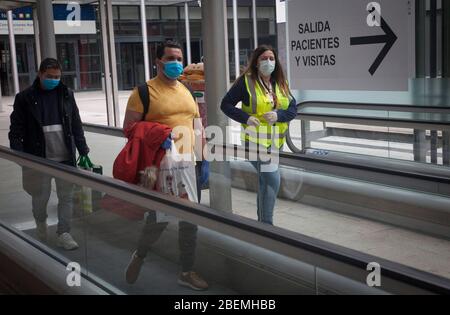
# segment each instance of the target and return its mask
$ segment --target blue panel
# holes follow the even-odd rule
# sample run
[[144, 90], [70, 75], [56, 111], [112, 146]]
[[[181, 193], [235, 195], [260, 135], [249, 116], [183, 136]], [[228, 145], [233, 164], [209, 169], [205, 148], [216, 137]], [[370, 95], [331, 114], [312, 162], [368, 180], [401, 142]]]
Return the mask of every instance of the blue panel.
[[[68, 5], [64, 4], [55, 4], [53, 6], [54, 16], [54, 20], [62, 21], [66, 20], [68, 15], [76, 9], [68, 7]], [[32, 7], [21, 7], [23, 8], [13, 9], [13, 16], [14, 20], [33, 20], [33, 12]], [[95, 21], [96, 19], [95, 7], [89, 4], [79, 6], [81, 9], [81, 21]], [[7, 15], [6, 11], [0, 11], [0, 20], [7, 20]]]
[[[13, 12], [13, 19], [16, 20], [33, 20], [32, 9], [32, 7], [21, 7], [23, 8], [14, 9]], [[6, 11], [1, 11], [0, 14], [0, 20], [7, 20], [7, 15]]]
[[[65, 4], [55, 4], [54, 6], [53, 4], [54, 12], [54, 20], [57, 21], [57, 20], [62, 21], [66, 20], [68, 15], [74, 11], [75, 9]], [[87, 5], [81, 5], [81, 20], [84, 21], [92, 21], [96, 20], [95, 7], [89, 4], [85, 4]]]

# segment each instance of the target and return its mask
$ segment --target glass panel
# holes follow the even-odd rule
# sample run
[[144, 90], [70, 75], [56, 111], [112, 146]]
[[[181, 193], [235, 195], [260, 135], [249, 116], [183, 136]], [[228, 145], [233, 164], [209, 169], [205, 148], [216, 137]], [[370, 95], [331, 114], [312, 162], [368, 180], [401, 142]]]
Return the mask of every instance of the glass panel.
[[114, 20], [118, 20], [119, 18], [119, 7], [114, 5], [113, 6], [113, 18]]
[[146, 14], [147, 20], [159, 20], [160, 18], [160, 11], [159, 7], [150, 6], [146, 6]]
[[266, 19], [275, 20], [276, 15], [275, 11], [275, 7], [262, 7], [258, 6], [257, 9], [257, 14], [256, 14], [258, 19]]
[[[261, 295], [335, 293], [382, 293], [377, 289], [369, 289], [364, 283], [352, 282], [352, 290], [338, 283], [328, 285], [337, 275], [323, 271], [320, 279], [328, 286], [318, 287], [316, 266], [274, 252], [250, 243], [157, 211], [156, 207], [143, 208], [125, 201], [119, 197], [109, 195], [86, 186], [80, 186], [61, 179], [0, 159], [0, 220], [12, 227], [23, 232], [38, 242], [38, 248], [45, 252], [54, 251], [63, 257], [66, 263], [78, 263], [87, 276], [95, 276], [127, 294], [207, 294], [234, 295], [248, 294]], [[201, 289], [205, 287], [198, 277], [192, 278], [180, 272], [193, 270], [208, 283], [208, 290], [201, 292], [195, 291], [190, 287]], [[60, 237], [60, 232], [69, 233], [78, 247], [66, 236]]]
[[120, 19], [123, 20], [140, 20], [139, 7], [137, 6], [121, 6], [119, 7], [120, 11]]
[[[238, 19], [249, 19], [250, 17], [250, 8], [248, 7], [242, 7], [238, 5], [238, 9], [237, 11]], [[232, 7], [227, 7], [227, 13], [228, 19], [233, 19], [233, 7], [231, 6]]]
[[[189, 19], [192, 20], [200, 20], [202, 19], [202, 15], [201, 8], [199, 7], [189, 7]], [[180, 19], [184, 20], [185, 18], [185, 11], [184, 6], [180, 8]]]
[[165, 7], [161, 7], [161, 19], [166, 20], [178, 20], [178, 9], [177, 7], [163, 6]]
[[76, 71], [76, 67], [74, 43], [57, 43], [57, 50], [58, 58], [63, 68], [62, 70], [65, 71]]

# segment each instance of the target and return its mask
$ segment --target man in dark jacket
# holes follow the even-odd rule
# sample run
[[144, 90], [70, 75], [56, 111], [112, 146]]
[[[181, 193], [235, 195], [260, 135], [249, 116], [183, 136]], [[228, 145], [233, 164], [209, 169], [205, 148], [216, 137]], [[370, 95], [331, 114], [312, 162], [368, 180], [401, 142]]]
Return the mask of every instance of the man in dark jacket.
[[[87, 155], [89, 151], [84, 134], [80, 117], [73, 93], [61, 81], [61, 67], [58, 61], [49, 57], [41, 63], [38, 76], [32, 86], [15, 96], [14, 109], [10, 118], [11, 122], [9, 136], [11, 149], [27, 153], [71, 166], [76, 166], [76, 148], [80, 155]], [[37, 227], [38, 237], [45, 242], [47, 236], [47, 206], [51, 192], [51, 182], [52, 178], [23, 167], [23, 189], [32, 196], [32, 208]], [[78, 244], [73, 239], [70, 233], [70, 222], [72, 218], [73, 198], [73, 185], [55, 177], [58, 200], [58, 212], [57, 245], [67, 250], [72, 250], [78, 248]]]

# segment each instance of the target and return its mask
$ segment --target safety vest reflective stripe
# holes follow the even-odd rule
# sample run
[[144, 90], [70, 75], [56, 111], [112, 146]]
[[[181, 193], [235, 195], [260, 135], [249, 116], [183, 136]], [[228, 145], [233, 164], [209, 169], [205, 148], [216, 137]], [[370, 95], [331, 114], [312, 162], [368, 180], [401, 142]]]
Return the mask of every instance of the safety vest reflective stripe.
[[279, 131], [280, 128], [276, 126], [274, 127], [278, 130], [272, 133], [271, 130], [273, 129], [271, 128], [270, 127], [266, 133], [264, 130], [259, 129], [258, 131], [253, 127], [244, 127], [244, 124], [243, 127], [242, 133], [243, 133], [251, 137], [256, 138], [271, 140], [273, 138], [272, 137], [280, 139], [284, 138], [287, 134], [287, 130], [283, 131]]
[[256, 91], [255, 82], [252, 80], [246, 80], [250, 94], [250, 101], [252, 108], [252, 114], [257, 114], [257, 95]]

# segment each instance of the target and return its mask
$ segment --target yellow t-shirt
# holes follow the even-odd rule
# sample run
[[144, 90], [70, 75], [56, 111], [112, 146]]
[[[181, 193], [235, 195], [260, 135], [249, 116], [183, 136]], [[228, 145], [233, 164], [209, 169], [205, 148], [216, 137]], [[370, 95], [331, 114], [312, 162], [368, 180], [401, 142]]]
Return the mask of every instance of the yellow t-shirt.
[[[179, 152], [183, 154], [188, 153], [192, 153], [195, 142], [194, 131], [194, 118], [200, 118], [198, 106], [191, 93], [183, 84], [177, 81], [177, 85], [171, 86], [166, 84], [157, 77], [147, 82], [150, 95], [150, 102], [149, 111], [144, 120], [151, 122], [157, 122], [169, 126], [177, 136], [181, 138], [176, 141], [176, 145]], [[128, 101], [127, 110], [142, 113], [145, 111], [137, 88], [135, 88], [132, 93]]]

